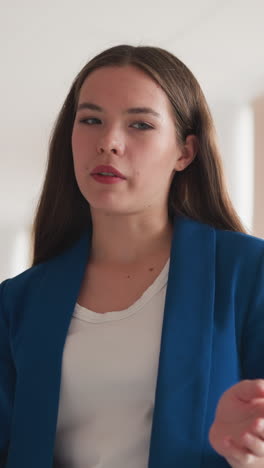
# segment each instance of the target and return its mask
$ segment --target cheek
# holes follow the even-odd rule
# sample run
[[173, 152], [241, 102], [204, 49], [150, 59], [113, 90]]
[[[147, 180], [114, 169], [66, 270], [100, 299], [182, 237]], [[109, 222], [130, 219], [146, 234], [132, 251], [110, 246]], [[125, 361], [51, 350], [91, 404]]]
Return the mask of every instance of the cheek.
[[83, 140], [82, 136], [79, 131], [75, 128], [73, 128], [72, 136], [71, 141], [72, 147], [72, 151], [75, 156], [80, 153], [81, 150], [83, 146], [83, 144], [82, 140]]
[[77, 170], [83, 166], [88, 160], [88, 149], [90, 146], [85, 140], [84, 135], [77, 131], [73, 130], [71, 142], [73, 158], [74, 165], [76, 169]]
[[73, 131], [71, 141], [72, 152], [73, 158], [74, 168], [76, 172], [76, 166], [78, 162], [79, 158], [78, 141], [76, 137], [76, 132]]
[[73, 132], [71, 141], [72, 149], [73, 163], [75, 175], [76, 178], [78, 183], [81, 181], [82, 177], [82, 173], [84, 172], [85, 159], [85, 154], [83, 150], [83, 146], [80, 142], [80, 140], [76, 132]]

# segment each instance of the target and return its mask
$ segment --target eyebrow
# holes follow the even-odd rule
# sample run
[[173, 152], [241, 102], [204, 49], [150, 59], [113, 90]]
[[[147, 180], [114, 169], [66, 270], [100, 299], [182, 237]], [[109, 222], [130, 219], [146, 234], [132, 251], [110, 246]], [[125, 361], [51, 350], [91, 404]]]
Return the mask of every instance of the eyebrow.
[[[150, 114], [156, 117], [161, 118], [161, 115], [150, 107], [136, 107], [134, 108], [130, 108], [125, 111], [126, 114]], [[97, 105], [90, 102], [84, 102], [80, 104], [79, 104], [77, 108], [77, 112], [83, 109], [87, 109], [94, 110], [99, 112], [103, 112], [103, 108]]]

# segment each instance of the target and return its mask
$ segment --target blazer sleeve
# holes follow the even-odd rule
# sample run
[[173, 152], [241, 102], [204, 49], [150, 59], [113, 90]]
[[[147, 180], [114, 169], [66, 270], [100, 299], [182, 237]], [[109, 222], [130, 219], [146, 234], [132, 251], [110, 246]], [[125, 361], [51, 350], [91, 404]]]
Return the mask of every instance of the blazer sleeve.
[[259, 378], [264, 379], [264, 251], [259, 263], [253, 283], [253, 288], [246, 319], [244, 323], [244, 328], [242, 336], [242, 357], [241, 361], [242, 367], [242, 379], [254, 379]]
[[6, 314], [4, 300], [4, 294], [8, 280], [6, 280], [0, 284], [0, 468], [5, 468], [10, 438], [12, 411], [14, 398], [15, 382], [15, 366], [12, 357], [11, 346], [9, 338], [9, 326]]

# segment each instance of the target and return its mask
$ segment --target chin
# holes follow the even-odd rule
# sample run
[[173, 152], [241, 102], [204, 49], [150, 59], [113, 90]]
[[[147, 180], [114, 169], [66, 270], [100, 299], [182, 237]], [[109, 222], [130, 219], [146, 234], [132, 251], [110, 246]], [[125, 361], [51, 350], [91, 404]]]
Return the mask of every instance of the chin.
[[116, 206], [118, 205], [103, 203], [105, 204], [101, 204], [97, 203], [92, 205], [90, 202], [90, 206], [91, 214], [94, 215], [98, 214], [108, 216], [113, 215], [117, 216], [120, 215], [124, 215], [128, 214], [126, 209]]

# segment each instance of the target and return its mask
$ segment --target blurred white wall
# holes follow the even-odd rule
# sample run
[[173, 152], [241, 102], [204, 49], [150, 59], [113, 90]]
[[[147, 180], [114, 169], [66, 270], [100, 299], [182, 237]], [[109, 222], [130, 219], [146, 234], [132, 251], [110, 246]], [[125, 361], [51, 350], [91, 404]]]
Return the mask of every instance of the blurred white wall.
[[254, 192], [254, 113], [251, 105], [246, 103], [221, 102], [212, 107], [212, 111], [218, 135], [220, 148], [224, 165], [224, 171], [226, 176], [227, 184], [230, 196], [235, 208], [248, 232], [253, 233]]
[[254, 202], [253, 225], [253, 231], [256, 236], [264, 238], [264, 92], [263, 95], [255, 99], [252, 104], [254, 115], [254, 131], [255, 153], [254, 187]]
[[22, 272], [30, 266], [30, 255], [31, 251], [30, 246], [30, 228], [28, 225], [18, 224], [20, 225], [10, 224], [5, 226], [1, 225], [0, 235], [1, 233], [0, 254], [1, 261], [0, 266], [0, 282], [5, 279], [15, 276]]

